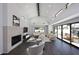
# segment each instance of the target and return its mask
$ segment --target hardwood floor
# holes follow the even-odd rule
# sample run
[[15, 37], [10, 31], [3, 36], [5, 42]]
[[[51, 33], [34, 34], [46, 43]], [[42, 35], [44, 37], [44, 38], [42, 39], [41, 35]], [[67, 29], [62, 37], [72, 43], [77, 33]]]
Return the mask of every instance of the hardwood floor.
[[[58, 39], [54, 40], [55, 41], [45, 43], [45, 47], [44, 50], [43, 55], [79, 55], [79, 49], [76, 48], [71, 45], [68, 44]], [[26, 49], [28, 46], [33, 44], [34, 43], [30, 44], [26, 43], [25, 42], [23, 43], [9, 53], [7, 54], [3, 54], [6, 55], [27, 55]]]
[[53, 41], [50, 43], [46, 43], [45, 48], [44, 55], [78, 55], [79, 53], [79, 49], [75, 48], [75, 47], [64, 42], [58, 39], [54, 41]]

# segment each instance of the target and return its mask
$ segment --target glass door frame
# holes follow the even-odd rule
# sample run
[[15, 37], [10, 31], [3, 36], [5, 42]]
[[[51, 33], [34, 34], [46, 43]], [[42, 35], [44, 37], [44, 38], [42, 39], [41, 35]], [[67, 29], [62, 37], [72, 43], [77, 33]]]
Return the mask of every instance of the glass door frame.
[[[65, 41], [63, 39], [63, 25], [69, 25], [70, 27], [70, 43], [68, 44], [70, 44], [78, 48], [79, 48], [79, 47], [76, 46], [72, 44], [72, 39], [71, 37], [72, 33], [71, 32], [72, 28], [72, 24], [74, 24], [79, 23], [79, 22], [72, 22], [74, 23], [69, 23], [61, 25], [60, 25], [54, 27], [57, 27], [57, 39], [58, 37], [58, 26], [61, 26], [61, 40]], [[66, 43], [67, 43], [67, 42], [66, 41]]]
[[[75, 24], [79, 23], [79, 22], [73, 22], [75, 23], [71, 23], [71, 31], [72, 29], [72, 25]], [[76, 47], [79, 48], [79, 46], [78, 45], [74, 45], [72, 41], [71, 41], [71, 44]], [[71, 40], [72, 40], [72, 31], [71, 33]]]
[[65, 24], [61, 25], [62, 27], [62, 40], [66, 42], [64, 39], [63, 36], [63, 26], [65, 25], [69, 25], [70, 30], [69, 31], [69, 35], [70, 39], [69, 42], [66, 43], [69, 43], [70, 45], [71, 41], [71, 24]]
[[62, 25], [59, 25], [57, 28], [60, 26], [61, 28], [61, 38], [59, 38], [57, 35], [57, 38], [61, 39], [62, 39]]
[[[70, 40], [69, 41], [71, 42], [69, 44], [72, 44], [74, 47], [75, 45], [72, 44], [72, 38], [71, 38], [71, 35], [72, 35], [71, 30], [72, 30], [72, 24], [76, 24], [76, 23], [79, 23], [79, 22], [74, 22], [75, 23], [63, 24], [63, 25], [58, 25], [61, 26], [61, 40], [65, 41], [63, 39], [63, 25], [69, 25], [70, 28]], [[57, 38], [58, 38], [58, 33], [57, 33]], [[58, 28], [57, 28], [57, 32], [58, 32]], [[58, 27], [58, 26], [55, 26]], [[59, 38], [60, 39], [60, 38]], [[68, 43], [68, 42], [67, 43]], [[77, 46], [76, 46], [77, 47]], [[79, 48], [79, 47], [78, 48]]]
[[58, 26], [53, 27], [57, 30], [57, 33], [54, 34], [57, 34], [56, 38], [57, 36], [58, 38]]

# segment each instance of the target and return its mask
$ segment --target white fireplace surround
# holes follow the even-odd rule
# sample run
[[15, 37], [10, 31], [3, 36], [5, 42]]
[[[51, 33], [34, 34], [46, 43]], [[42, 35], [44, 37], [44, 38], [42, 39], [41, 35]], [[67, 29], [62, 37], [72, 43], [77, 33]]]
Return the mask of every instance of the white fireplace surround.
[[[3, 40], [4, 38], [3, 42], [5, 42], [3, 45], [3, 47], [4, 53], [8, 53], [9, 52], [20, 44], [21, 44], [23, 40], [22, 37], [22, 33], [23, 29], [19, 27], [15, 27], [5, 26], [3, 28], [3, 36], [4, 34]], [[21, 35], [21, 41], [16, 44], [12, 46], [11, 44], [12, 44], [11, 40], [13, 39], [10, 39], [14, 36], [18, 36], [16, 35]]]

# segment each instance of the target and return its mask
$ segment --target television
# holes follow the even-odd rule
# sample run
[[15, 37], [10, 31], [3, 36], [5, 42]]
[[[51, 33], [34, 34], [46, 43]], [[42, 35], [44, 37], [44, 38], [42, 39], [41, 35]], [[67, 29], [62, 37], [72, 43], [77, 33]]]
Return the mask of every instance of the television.
[[24, 33], [28, 32], [28, 28], [26, 27], [23, 28], [23, 33]]

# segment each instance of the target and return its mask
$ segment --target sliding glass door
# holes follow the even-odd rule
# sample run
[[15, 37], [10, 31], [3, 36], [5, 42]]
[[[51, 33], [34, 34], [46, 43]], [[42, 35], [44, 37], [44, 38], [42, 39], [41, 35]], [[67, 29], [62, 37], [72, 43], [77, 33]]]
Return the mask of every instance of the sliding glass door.
[[55, 27], [55, 35], [57, 38], [58, 34], [58, 27]]
[[70, 39], [71, 41], [70, 36], [70, 25], [63, 25], [63, 40], [69, 43], [70, 43]]
[[58, 37], [60, 39], [64, 40], [65, 42], [70, 43], [78, 47], [79, 47], [79, 23], [72, 23], [74, 24], [69, 24], [60, 26], [56, 26], [55, 29], [55, 33], [56, 37]]
[[58, 26], [58, 38], [62, 39], [61, 32], [61, 26]]
[[71, 27], [71, 44], [75, 45], [75, 46], [79, 47], [79, 23], [74, 23], [76, 24], [72, 24]]

